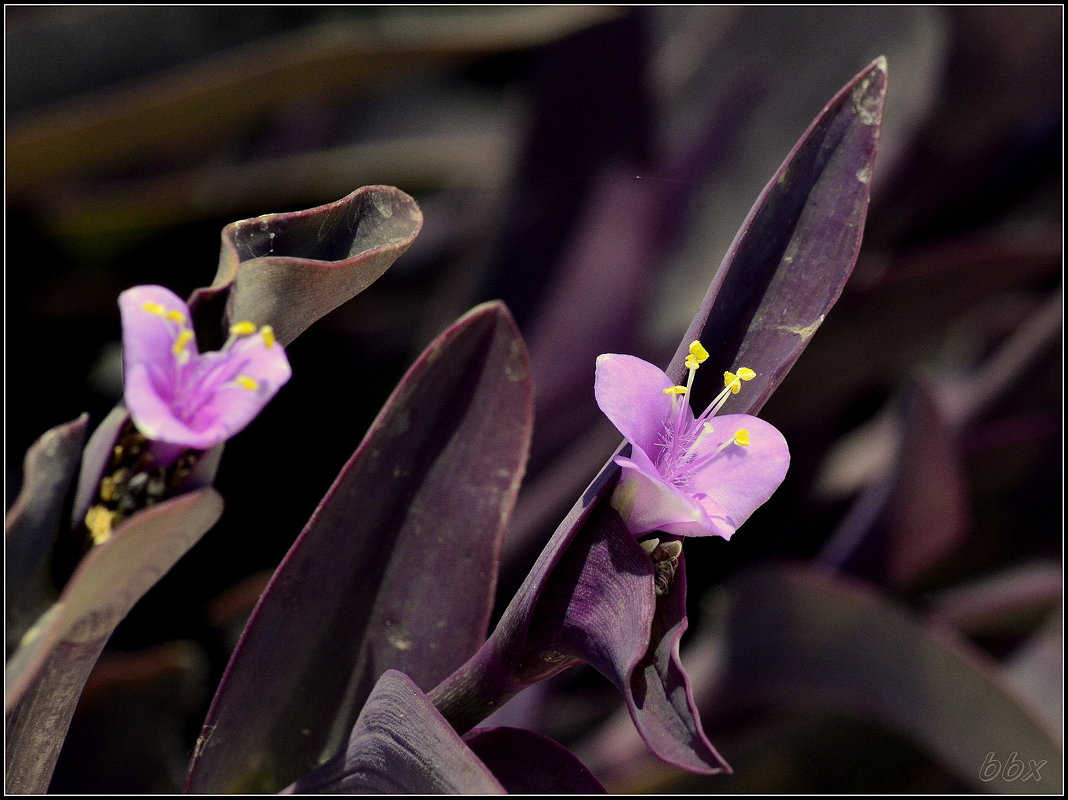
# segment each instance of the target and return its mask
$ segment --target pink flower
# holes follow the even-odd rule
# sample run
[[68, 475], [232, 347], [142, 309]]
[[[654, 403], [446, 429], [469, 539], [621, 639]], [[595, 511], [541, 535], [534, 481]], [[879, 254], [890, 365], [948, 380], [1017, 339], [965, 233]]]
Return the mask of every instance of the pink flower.
[[733, 373], [724, 373], [724, 391], [696, 418], [686, 400], [697, 369], [708, 354], [697, 341], [693, 342], [687, 362], [690, 371], [687, 386], [676, 386], [657, 366], [630, 355], [608, 354], [598, 356], [594, 393], [602, 411], [631, 444], [630, 457], [617, 456], [614, 461], [622, 467], [622, 476], [611, 501], [629, 530], [635, 536], [658, 530], [678, 536], [718, 535], [729, 539], [741, 524], [772, 495], [783, 479], [789, 464], [789, 450], [783, 435], [769, 423], [745, 414], [714, 417], [728, 397], [756, 374], [744, 367]]
[[135, 426], [148, 439], [182, 448], [206, 450], [240, 432], [288, 380], [292, 372], [282, 346], [275, 341], [270, 326], [257, 327], [250, 322], [241, 322], [231, 327], [231, 337], [220, 351], [199, 354], [186, 305], [168, 289], [158, 286], [138, 286], [121, 293], [119, 300], [123, 326], [124, 400]]

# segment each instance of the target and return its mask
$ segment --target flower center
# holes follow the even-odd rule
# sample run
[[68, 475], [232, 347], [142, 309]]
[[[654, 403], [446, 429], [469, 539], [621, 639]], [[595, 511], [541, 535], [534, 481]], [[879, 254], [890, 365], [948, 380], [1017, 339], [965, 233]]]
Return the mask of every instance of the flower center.
[[724, 372], [724, 388], [699, 416], [692, 418], [687, 399], [680, 401], [679, 396], [688, 397], [698, 368], [710, 356], [698, 340], [691, 343], [685, 364], [689, 371], [686, 386], [676, 385], [664, 389], [664, 394], [672, 397], [672, 407], [657, 445], [659, 452], [656, 457], [656, 466], [665, 479], [681, 487], [691, 480], [694, 474], [731, 447], [748, 447], [750, 443], [749, 431], [743, 428], [735, 431], [733, 436], [710, 452], [701, 452], [701, 446], [706, 437], [715, 431], [710, 420], [720, 411], [730, 396], [739, 392], [744, 381], [752, 380], [757, 374], [751, 369], [742, 366], [736, 373]]
[[[191, 423], [218, 390], [236, 389], [253, 392], [260, 390], [260, 382], [240, 371], [245, 364], [221, 359], [211, 364], [204, 363], [207, 356], [197, 355], [194, 331], [189, 326], [186, 314], [179, 309], [168, 309], [157, 302], [145, 302], [142, 307], [144, 311], [164, 319], [169, 325], [173, 338], [171, 352], [174, 357], [171, 367], [169, 404], [176, 417], [186, 423]], [[269, 350], [276, 342], [272, 327], [267, 325], [258, 328], [251, 321], [242, 321], [230, 326], [230, 336], [219, 353], [228, 352], [239, 339], [258, 333]]]

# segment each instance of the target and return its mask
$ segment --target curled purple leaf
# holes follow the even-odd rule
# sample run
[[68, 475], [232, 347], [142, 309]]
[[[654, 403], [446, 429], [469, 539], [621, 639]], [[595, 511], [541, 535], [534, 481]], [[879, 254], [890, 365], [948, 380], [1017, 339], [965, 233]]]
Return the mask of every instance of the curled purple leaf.
[[367, 288], [410, 246], [422, 227], [422, 215], [414, 200], [402, 191], [385, 185], [360, 188], [338, 201], [302, 211], [266, 215], [229, 224], [224, 228], [218, 272], [211, 287], [194, 293], [191, 303], [199, 332], [208, 344], [216, 344], [207, 334], [215, 332], [220, 304], [224, 304], [227, 324], [249, 319], [257, 325], [271, 324], [279, 341], [286, 347], [311, 324]]

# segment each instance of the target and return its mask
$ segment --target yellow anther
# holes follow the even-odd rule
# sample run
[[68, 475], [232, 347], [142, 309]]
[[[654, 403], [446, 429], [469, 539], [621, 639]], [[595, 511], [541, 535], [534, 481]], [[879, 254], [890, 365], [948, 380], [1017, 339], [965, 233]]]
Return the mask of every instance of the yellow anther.
[[186, 346], [194, 336], [193, 332], [188, 329], [183, 329], [178, 335], [171, 349], [176, 356], [186, 351]]
[[740, 377], [729, 371], [725, 371], [724, 374], [724, 385], [726, 389], [729, 389], [732, 394], [737, 394], [741, 388], [741, 382]]
[[679, 385], [664, 388], [663, 393], [666, 395], [682, 395], [687, 393], [687, 387]]
[[744, 367], [738, 369], [737, 377], [744, 381], [749, 381], [756, 377], [756, 373], [751, 369]]
[[89, 531], [94, 544], [99, 545], [104, 543], [110, 538], [114, 521], [112, 512], [102, 505], [95, 505], [90, 508], [85, 517], [85, 524]]
[[750, 444], [749, 431], [746, 429], [738, 429], [734, 435], [734, 444], [744, 447], [748, 447]]
[[256, 326], [250, 321], [241, 321], [231, 326], [229, 331], [231, 335], [238, 336], [243, 336], [252, 334], [256, 332]]
[[689, 345], [689, 354], [686, 356], [685, 363], [686, 368], [692, 371], [696, 370], [700, 364], [707, 360], [709, 354], [696, 339]]
[[175, 309], [166, 311], [165, 316], [172, 321], [173, 321], [180, 325], [184, 325], [186, 322], [186, 315], [180, 311]]
[[256, 391], [259, 387], [259, 382], [249, 376], [243, 375], [238, 375], [233, 381], [240, 387], [249, 391]]
[[143, 303], [142, 309], [147, 312], [159, 316], [166, 316], [166, 309], [161, 304], [151, 301]]
[[263, 338], [265, 346], [269, 349], [273, 347], [276, 341], [273, 329], [270, 325], [265, 325], [260, 328], [260, 333]]

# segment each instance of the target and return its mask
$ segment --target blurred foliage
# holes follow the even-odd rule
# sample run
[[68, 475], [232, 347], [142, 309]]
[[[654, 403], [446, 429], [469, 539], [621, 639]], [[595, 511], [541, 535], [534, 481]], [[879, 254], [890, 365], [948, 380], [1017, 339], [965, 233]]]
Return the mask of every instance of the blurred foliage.
[[[295, 378], [266, 413], [229, 446], [216, 484], [228, 503], [222, 522], [129, 615], [110, 645], [142, 660], [119, 681], [104, 672], [80, 710], [52, 789], [88, 792], [173, 790], [250, 599], [239, 582], [275, 567], [409, 362], [439, 330], [477, 301], [501, 296], [530, 344], [539, 405], [532, 464], [506, 547], [500, 594], [506, 600], [564, 511], [618, 441], [592, 403], [593, 352], [632, 352], [665, 363], [748, 208], [807, 124], [842, 84], [880, 53], [890, 61], [888, 105], [861, 260], [840, 302], [763, 413], [790, 441], [794, 465], [781, 491], [733, 540], [687, 544], [692, 632], [682, 646], [694, 683], [714, 688], [724, 677], [686, 654], [720, 644], [721, 604], [756, 564], [785, 558], [819, 562], [862, 577], [894, 612], [961, 628], [961, 646], [1008, 682], [1060, 731], [1061, 406], [1062, 8], [791, 8], [7, 7], [8, 212], [7, 493], [13, 500], [26, 447], [44, 430], [89, 410], [94, 426], [120, 396], [117, 294], [136, 283], [160, 283], [182, 295], [212, 280], [220, 228], [235, 219], [329, 202], [363, 184], [396, 184], [419, 201], [427, 222], [414, 247], [369, 291], [327, 317], [290, 349]], [[521, 722], [573, 745], [614, 791], [669, 786], [678, 791], [898, 792], [979, 790], [902, 731], [837, 710], [777, 704], [707, 721], [709, 735], [738, 772], [732, 779], [670, 775], [608, 720], [620, 701], [582, 671], [555, 680]], [[939, 509], [954, 531], [932, 545], [906, 514], [886, 514], [888, 502]], [[917, 451], [931, 459], [930, 426], [937, 428], [937, 463], [922, 480], [907, 480]], [[918, 536], [925, 558], [895, 569], [894, 546]], [[582, 346], [571, 353], [560, 320], [584, 322]], [[180, 668], [183, 689], [169, 699], [158, 687]], [[119, 763], [90, 755], [104, 742], [126, 756]], [[640, 225], [654, 248], [626, 246]], [[618, 269], [633, 292], [612, 297]], [[538, 718], [567, 699], [567, 718]], [[182, 656], [158, 647], [180, 639]]]

